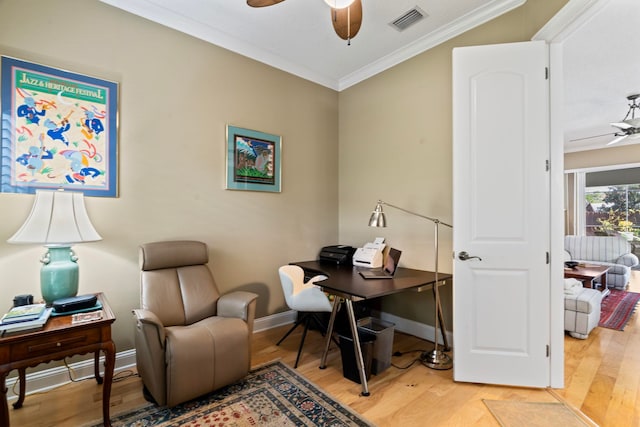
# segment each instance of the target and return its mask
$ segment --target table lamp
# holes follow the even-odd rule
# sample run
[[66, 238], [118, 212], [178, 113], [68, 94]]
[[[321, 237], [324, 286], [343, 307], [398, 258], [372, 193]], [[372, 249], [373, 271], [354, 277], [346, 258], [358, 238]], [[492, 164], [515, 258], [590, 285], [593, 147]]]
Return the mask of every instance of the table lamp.
[[426, 366], [433, 369], [442, 370], [452, 369], [453, 364], [452, 359], [439, 348], [438, 341], [438, 329], [440, 324], [444, 342], [446, 347], [446, 338], [439, 293], [439, 278], [438, 261], [439, 249], [438, 245], [439, 241], [439, 225], [443, 225], [450, 228], [454, 227], [437, 219], [416, 213], [383, 201], [379, 199], [369, 221], [369, 226], [374, 227], [386, 227], [386, 218], [382, 207], [383, 205], [391, 207], [412, 215], [431, 221], [435, 224], [435, 282], [434, 286], [435, 312], [435, 320], [434, 349], [430, 352], [423, 352], [420, 357], [421, 362]]
[[43, 190], [37, 190], [34, 204], [28, 217], [22, 226], [12, 237], [8, 239], [8, 243], [25, 244], [43, 244], [48, 250], [40, 260], [43, 264], [40, 275], [42, 297], [49, 304], [58, 299], [75, 296], [78, 290], [79, 268], [77, 262], [78, 258], [71, 248], [72, 244], [77, 243], [97, 241], [102, 239], [91, 223], [84, 204], [83, 193], [79, 192]]

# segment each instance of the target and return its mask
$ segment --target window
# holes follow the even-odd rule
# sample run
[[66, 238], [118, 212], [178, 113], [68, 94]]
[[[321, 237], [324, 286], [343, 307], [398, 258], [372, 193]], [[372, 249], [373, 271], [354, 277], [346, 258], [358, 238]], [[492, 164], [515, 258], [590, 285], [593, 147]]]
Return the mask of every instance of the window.
[[586, 173], [584, 190], [585, 206], [585, 231], [587, 235], [610, 235], [623, 234], [629, 241], [640, 239], [640, 168], [630, 168], [617, 170]]

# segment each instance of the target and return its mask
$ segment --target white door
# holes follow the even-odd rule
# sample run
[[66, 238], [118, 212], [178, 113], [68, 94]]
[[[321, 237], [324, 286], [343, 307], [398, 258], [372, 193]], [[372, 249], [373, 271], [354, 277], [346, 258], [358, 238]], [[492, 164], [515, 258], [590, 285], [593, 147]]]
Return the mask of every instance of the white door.
[[[548, 47], [543, 41], [459, 48], [453, 51], [453, 166], [454, 324], [454, 380], [508, 385], [542, 387], [549, 386], [550, 299], [549, 246], [550, 199], [549, 194], [549, 130]], [[461, 261], [463, 251], [473, 258]]]

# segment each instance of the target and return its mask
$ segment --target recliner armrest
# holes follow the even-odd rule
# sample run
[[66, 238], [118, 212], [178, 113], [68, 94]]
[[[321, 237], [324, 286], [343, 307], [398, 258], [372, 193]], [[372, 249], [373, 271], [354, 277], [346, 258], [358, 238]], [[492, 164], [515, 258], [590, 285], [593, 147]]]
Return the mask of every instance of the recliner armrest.
[[137, 322], [155, 327], [158, 335], [158, 339], [161, 347], [164, 347], [165, 337], [166, 337], [165, 330], [164, 326], [158, 316], [149, 310], [139, 309], [132, 310]]
[[258, 295], [254, 293], [242, 291], [233, 291], [220, 297], [217, 304], [217, 315], [224, 317], [231, 317], [240, 318], [248, 322], [250, 319], [252, 322], [255, 310], [255, 300], [257, 299]]

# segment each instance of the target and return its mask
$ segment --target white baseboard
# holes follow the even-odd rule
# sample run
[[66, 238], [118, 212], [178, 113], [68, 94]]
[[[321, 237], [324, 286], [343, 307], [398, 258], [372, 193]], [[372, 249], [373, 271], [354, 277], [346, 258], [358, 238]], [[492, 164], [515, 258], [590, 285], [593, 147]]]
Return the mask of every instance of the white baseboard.
[[278, 313], [272, 315], [259, 318], [255, 319], [254, 324], [254, 332], [259, 332], [295, 322], [296, 318], [296, 311], [290, 310], [289, 311]]
[[[435, 331], [434, 326], [428, 325], [422, 323], [383, 312], [375, 311], [371, 314], [385, 321], [395, 324], [394, 330], [405, 333], [433, 342]], [[296, 318], [296, 312], [292, 310], [260, 318], [255, 320], [254, 327], [254, 331], [258, 332], [295, 322]], [[450, 347], [453, 347], [453, 335], [451, 331], [446, 331], [447, 340]], [[438, 337], [438, 343], [444, 345], [440, 331]]]
[[[394, 323], [395, 325], [394, 329], [400, 332], [406, 333], [429, 341], [434, 342], [435, 330], [435, 326], [428, 325], [408, 319], [399, 317], [388, 313], [376, 311], [372, 314], [384, 321]], [[453, 335], [451, 331], [446, 331], [446, 335], [448, 343], [451, 348], [453, 347]], [[438, 343], [444, 345], [440, 331], [438, 333]]]
[[[26, 375], [26, 393], [30, 394], [48, 391], [71, 382], [69, 370], [65, 366], [62, 366], [35, 372]], [[94, 377], [94, 358], [74, 363], [69, 365], [74, 375], [74, 380], [79, 380]], [[136, 364], [135, 359], [135, 349], [130, 349], [116, 354], [116, 358], [114, 371], [114, 375], [121, 371], [134, 368]], [[18, 391], [17, 377], [13, 377], [6, 380], [7, 392], [7, 400], [16, 400]], [[101, 356], [100, 361], [101, 373], [104, 372], [104, 356]]]
[[[26, 393], [30, 394], [48, 391], [71, 382], [69, 371], [68, 367], [61, 366], [32, 373], [26, 375]], [[428, 325], [382, 312], [375, 312], [374, 315], [384, 321], [393, 323], [395, 330], [415, 336], [433, 342], [435, 330], [433, 326]], [[296, 318], [296, 312], [291, 310], [256, 319], [254, 323], [254, 332], [259, 332], [295, 322]], [[68, 365], [74, 376], [74, 380], [80, 380], [94, 377], [94, 358], [85, 360]], [[130, 349], [116, 354], [114, 374], [130, 369], [134, 369], [136, 365], [135, 354], [135, 349]], [[17, 377], [7, 378], [7, 399], [11, 401], [17, 399]], [[451, 332], [447, 331], [447, 338], [451, 347], [453, 338]], [[100, 359], [101, 372], [103, 373], [104, 359], [103, 355]], [[439, 335], [439, 343], [443, 344], [441, 335]], [[14, 384], [16, 389], [14, 392]]]

